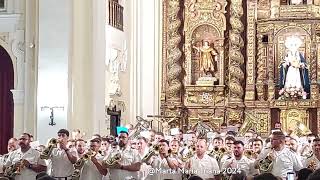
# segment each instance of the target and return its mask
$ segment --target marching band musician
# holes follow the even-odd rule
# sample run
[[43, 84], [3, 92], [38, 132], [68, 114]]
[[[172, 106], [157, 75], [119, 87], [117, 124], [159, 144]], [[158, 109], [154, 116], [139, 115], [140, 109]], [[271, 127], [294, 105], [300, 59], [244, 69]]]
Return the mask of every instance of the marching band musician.
[[90, 158], [90, 160], [86, 161], [84, 165], [80, 176], [80, 180], [101, 180], [103, 176], [107, 175], [107, 169], [103, 168], [102, 165], [101, 165], [104, 158], [99, 152], [99, 150], [101, 146], [101, 140], [97, 138], [94, 139], [90, 140], [90, 153], [94, 153], [95, 154], [88, 158]]
[[305, 159], [303, 164], [305, 168], [306, 167], [312, 169], [314, 171], [315, 169], [319, 169], [320, 167], [320, 138], [315, 138], [313, 141], [313, 154]]
[[[145, 137], [141, 136], [137, 138], [138, 140], [138, 146], [137, 144], [138, 152], [139, 154], [141, 159], [147, 154], [149, 150], [147, 140]], [[148, 173], [148, 169], [151, 167], [145, 163], [142, 163], [141, 166], [140, 171], [138, 173], [139, 179], [145, 180], [144, 179], [147, 177]]]
[[186, 164], [186, 168], [190, 170], [191, 174], [194, 174], [199, 176], [204, 179], [212, 179], [219, 178], [219, 174], [220, 172], [218, 163], [216, 159], [211, 157], [206, 153], [207, 149], [207, 143], [206, 139], [199, 138], [196, 144], [196, 153]]
[[8, 153], [3, 155], [0, 155], [0, 176], [3, 172], [3, 167], [6, 161], [9, 156], [9, 154], [17, 149], [18, 149], [18, 140], [15, 138], [10, 138], [8, 141], [7, 149]]
[[140, 136], [139, 138], [138, 136], [138, 141], [137, 148], [141, 159], [142, 158], [148, 153], [148, 145], [147, 141], [145, 137]]
[[103, 156], [107, 157], [109, 153], [111, 148], [110, 147], [109, 139], [105, 137], [104, 137], [102, 138], [101, 139], [101, 145], [100, 149]]
[[[166, 139], [161, 139], [159, 142], [159, 155], [151, 157], [151, 158], [147, 164], [150, 164], [152, 168], [153, 168], [157, 171], [153, 174], [148, 174], [150, 175], [146, 178], [148, 179], [153, 180], [161, 180], [165, 179], [176, 180], [182, 179], [182, 175], [181, 174], [178, 170], [179, 166], [177, 159], [170, 157], [169, 150], [169, 143]], [[161, 170], [158, 173], [157, 170]]]
[[14, 179], [17, 180], [29, 180], [36, 179], [36, 177], [37, 173], [46, 171], [46, 164], [44, 160], [40, 159], [40, 153], [36, 150], [30, 147], [30, 134], [26, 133], [24, 133], [20, 136], [19, 140], [19, 144], [20, 148], [16, 150], [11, 153], [6, 161], [5, 166], [7, 169], [9, 166], [16, 165], [20, 167], [21, 167], [20, 174], [16, 175]]
[[241, 169], [247, 173], [247, 176], [253, 176], [259, 174], [259, 172], [258, 170], [254, 168], [254, 161], [245, 156], [244, 155], [244, 143], [241, 141], [236, 141], [234, 142], [233, 153], [233, 157], [229, 159], [226, 160], [221, 169], [223, 174], [236, 174], [240, 172]]
[[53, 149], [51, 154], [49, 158], [50, 160], [51, 168], [49, 174], [57, 180], [68, 180], [70, 179], [74, 169], [73, 166], [77, 159], [77, 152], [74, 148], [70, 149], [66, 147], [69, 136], [69, 131], [65, 129], [60, 129], [58, 132], [58, 147]]
[[120, 160], [115, 166], [109, 167], [110, 177], [111, 180], [122, 180], [128, 178], [128, 177], [137, 178], [138, 172], [140, 170], [141, 164], [141, 159], [137, 150], [131, 149], [131, 148], [128, 144], [128, 132], [124, 131], [120, 131], [119, 136], [119, 145], [120, 149], [119, 150], [115, 150], [110, 153], [107, 159], [113, 157], [115, 154], [120, 153], [121, 158]]
[[225, 139], [225, 141], [227, 153], [222, 155], [220, 162], [217, 163], [219, 163], [219, 167], [220, 167], [224, 164], [226, 160], [231, 158], [231, 154], [233, 153], [231, 153], [233, 150], [235, 140], [236, 141], [234, 137], [232, 136], [227, 136]]
[[80, 158], [85, 154], [86, 148], [86, 142], [82, 139], [77, 139], [76, 142], [76, 146], [75, 146], [77, 153], [77, 157]]
[[252, 149], [255, 154], [259, 155], [261, 153], [263, 146], [263, 142], [262, 140], [258, 138], [253, 138], [255, 139], [252, 139], [253, 144], [252, 147], [253, 145]]
[[303, 168], [302, 163], [299, 158], [295, 155], [293, 151], [286, 147], [285, 146], [285, 135], [280, 131], [276, 131], [272, 133], [271, 142], [271, 148], [266, 149], [259, 155], [258, 160], [254, 163], [257, 165], [259, 161], [260, 160], [266, 158], [269, 154], [272, 159], [273, 163], [272, 167], [271, 172], [273, 175], [283, 178], [281, 179], [286, 179], [287, 173], [290, 172], [294, 172], [298, 171]]

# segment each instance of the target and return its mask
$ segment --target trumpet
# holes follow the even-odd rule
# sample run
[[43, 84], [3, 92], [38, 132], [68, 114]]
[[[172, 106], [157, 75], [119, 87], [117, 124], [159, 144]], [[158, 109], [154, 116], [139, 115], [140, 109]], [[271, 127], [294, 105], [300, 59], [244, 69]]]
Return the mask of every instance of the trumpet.
[[244, 152], [244, 156], [245, 156], [250, 159], [256, 159], [257, 157], [257, 153], [255, 152], [251, 149], [246, 149]]
[[41, 151], [40, 158], [43, 159], [49, 159], [49, 158], [51, 154], [53, 149], [57, 147], [57, 144], [61, 141], [55, 138], [51, 138], [48, 143], [48, 145], [43, 151], [42, 153]]
[[94, 151], [89, 151], [82, 156], [84, 157], [82, 157], [76, 161], [77, 162], [73, 165], [74, 167], [74, 171], [71, 177], [72, 179], [73, 180], [78, 180], [80, 179], [80, 175], [82, 170], [85, 163], [86, 162], [92, 157], [96, 155], [96, 152]]
[[219, 163], [224, 155], [228, 154], [230, 153], [226, 150], [228, 149], [224, 147], [218, 148], [220, 147], [215, 147], [215, 148], [207, 154], [210, 156], [216, 158], [217, 162]]
[[109, 167], [114, 167], [121, 159], [121, 155], [120, 153], [116, 153], [116, 154], [104, 161], [103, 160], [103, 165]]
[[14, 179], [15, 176], [17, 175], [21, 175], [21, 172], [24, 168], [24, 163], [23, 165], [22, 160], [21, 160], [16, 163], [12, 165], [5, 168], [4, 172], [4, 176], [7, 177]]
[[159, 145], [153, 145], [149, 150], [147, 154], [142, 158], [142, 162], [146, 162], [145, 163], [149, 161], [150, 158], [158, 153], [159, 153], [159, 149], [160, 149]]

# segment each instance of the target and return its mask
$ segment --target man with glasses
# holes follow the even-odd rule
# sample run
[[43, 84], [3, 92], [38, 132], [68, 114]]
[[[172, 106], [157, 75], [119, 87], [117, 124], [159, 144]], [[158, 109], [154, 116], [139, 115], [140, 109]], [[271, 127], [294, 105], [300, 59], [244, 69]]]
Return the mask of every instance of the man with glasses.
[[103, 168], [102, 164], [101, 166], [104, 157], [99, 153], [99, 150], [101, 146], [101, 142], [100, 139], [96, 138], [91, 140], [90, 141], [90, 150], [87, 152], [85, 153], [93, 153], [93, 155], [91, 156], [89, 156], [89, 160], [86, 161], [81, 172], [80, 179], [81, 180], [101, 180], [103, 176], [107, 175], [107, 169]]
[[58, 147], [53, 149], [51, 154], [49, 158], [51, 161], [50, 160], [51, 165], [51, 169], [49, 173], [52, 176], [57, 180], [70, 180], [72, 174], [74, 170], [73, 165], [76, 162], [77, 158], [77, 152], [74, 148], [70, 149], [67, 147], [67, 143], [69, 138], [69, 131], [65, 129], [60, 129], [58, 132]]
[[110, 179], [115, 180], [120, 179], [118, 180], [122, 180], [129, 177], [136, 178], [137, 178], [138, 172], [140, 170], [141, 164], [141, 160], [139, 154], [137, 150], [131, 148], [128, 144], [128, 132], [124, 131], [120, 131], [119, 136], [119, 150], [115, 149], [111, 152], [107, 158], [108, 159], [113, 157], [117, 154], [119, 153], [121, 157], [120, 161], [113, 166], [108, 166], [107, 164], [105, 168], [109, 168], [110, 175]]
[[264, 151], [260, 154], [256, 163], [256, 164], [260, 161], [258, 160], [264, 159], [268, 156], [272, 158], [273, 164], [271, 172], [273, 175], [283, 178], [281, 179], [286, 179], [288, 171], [289, 172], [296, 172], [303, 168], [302, 162], [300, 160], [295, 154], [294, 152], [285, 146], [285, 135], [280, 131], [276, 131], [272, 133], [271, 140], [271, 148], [269, 148]]
[[6, 168], [12, 165], [16, 165], [22, 167], [20, 174], [16, 175], [14, 179], [17, 180], [27, 180], [36, 179], [37, 172], [38, 173], [46, 171], [46, 165], [44, 161], [45, 160], [40, 159], [40, 153], [36, 150], [31, 148], [30, 143], [30, 135], [27, 133], [23, 133], [20, 137], [18, 143], [19, 141], [19, 144], [20, 148], [15, 151], [11, 153], [6, 161], [5, 166]]

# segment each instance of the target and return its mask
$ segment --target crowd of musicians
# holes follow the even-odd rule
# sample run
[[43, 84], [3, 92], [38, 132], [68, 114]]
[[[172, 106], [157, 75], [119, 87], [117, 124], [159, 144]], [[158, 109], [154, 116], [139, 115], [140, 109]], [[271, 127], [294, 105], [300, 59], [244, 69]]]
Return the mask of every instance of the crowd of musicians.
[[157, 132], [150, 130], [134, 138], [130, 137], [130, 132], [122, 131], [115, 137], [111, 136], [102, 136], [95, 134], [89, 140], [85, 140], [80, 137], [80, 130], [73, 131], [73, 138], [67, 129], [62, 129], [57, 132], [57, 136], [49, 140], [47, 145], [40, 145], [32, 148], [30, 144], [33, 140], [32, 134], [24, 133], [19, 137], [11, 138], [8, 142], [8, 153], [0, 156], [0, 179], [31, 180], [36, 179], [77, 180], [117, 180], [142, 179], [159, 180], [170, 179], [174, 180], [185, 179], [239, 179], [243, 180], [250, 179], [258, 180], [263, 179], [286, 179], [291, 173], [298, 179], [320, 179], [320, 174], [317, 170], [320, 166], [320, 140], [316, 135], [310, 134], [303, 137], [290, 136], [279, 130], [273, 131], [269, 137], [264, 140], [253, 131], [246, 132], [243, 136], [237, 136], [237, 132], [231, 131], [220, 133], [215, 133], [210, 137], [191, 131], [170, 136], [164, 136], [162, 132]]

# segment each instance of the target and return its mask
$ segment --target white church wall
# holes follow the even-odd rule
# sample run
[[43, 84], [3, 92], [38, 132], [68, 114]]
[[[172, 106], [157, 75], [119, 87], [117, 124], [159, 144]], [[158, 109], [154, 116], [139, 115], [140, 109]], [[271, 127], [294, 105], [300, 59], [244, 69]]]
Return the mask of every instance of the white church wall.
[[[41, 0], [39, 3], [39, 47], [38, 70], [38, 74], [37, 119], [37, 136], [41, 143], [46, 143], [47, 139], [56, 136], [57, 131], [62, 128], [67, 128], [68, 97], [68, 66], [69, 54], [70, 30], [71, 21], [70, 17], [71, 13], [71, 0]], [[51, 126], [49, 125], [51, 112], [50, 107], [62, 107], [53, 109], [54, 121], [57, 125]]]
[[[107, 23], [105, 27], [106, 41], [106, 55], [105, 60], [106, 66], [105, 77], [106, 77], [105, 92], [106, 96], [105, 99], [105, 103], [108, 107], [112, 100], [117, 107], [117, 108], [122, 110], [121, 119], [121, 124], [124, 125], [130, 122], [129, 112], [130, 96], [130, 56], [128, 52], [130, 49], [130, 33], [131, 29], [129, 21], [130, 11], [130, 1], [120, 1], [119, 3], [123, 6], [124, 10], [123, 12], [124, 20], [124, 29], [125, 30], [121, 31], [110, 26]], [[119, 68], [119, 73], [112, 73], [112, 69], [118, 62]], [[111, 121], [107, 120], [103, 123], [104, 127], [109, 127]], [[115, 87], [117, 83], [120, 87], [120, 91], [115, 93]], [[111, 84], [118, 76], [119, 81], [115, 84]], [[105, 128], [105, 133], [109, 133], [109, 129]], [[106, 14], [108, 11], [106, 8]]]

